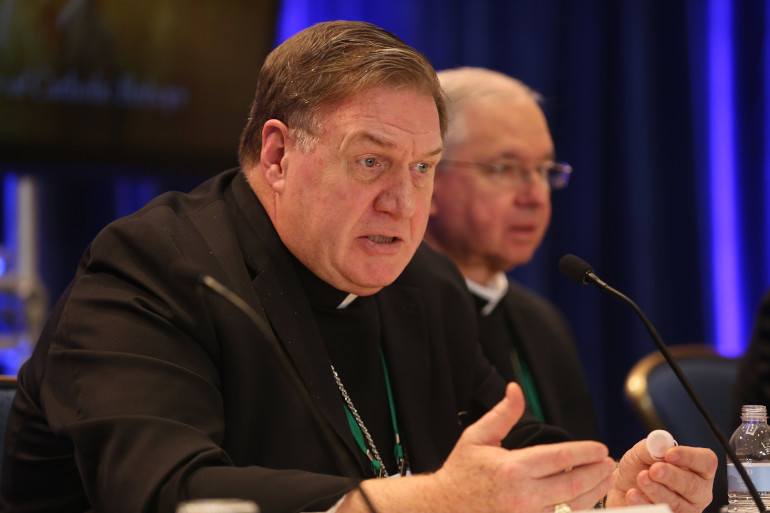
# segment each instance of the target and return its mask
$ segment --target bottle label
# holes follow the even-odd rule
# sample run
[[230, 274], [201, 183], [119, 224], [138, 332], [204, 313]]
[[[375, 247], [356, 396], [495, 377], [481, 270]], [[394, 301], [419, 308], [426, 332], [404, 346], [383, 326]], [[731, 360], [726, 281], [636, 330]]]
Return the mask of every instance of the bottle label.
[[[770, 491], [770, 463], [766, 462], [760, 463], [742, 463], [756, 489], [760, 492], [765, 492]], [[747, 492], [748, 488], [743, 481], [734, 464], [728, 462], [727, 469], [728, 490], [733, 491], [740, 491]]]

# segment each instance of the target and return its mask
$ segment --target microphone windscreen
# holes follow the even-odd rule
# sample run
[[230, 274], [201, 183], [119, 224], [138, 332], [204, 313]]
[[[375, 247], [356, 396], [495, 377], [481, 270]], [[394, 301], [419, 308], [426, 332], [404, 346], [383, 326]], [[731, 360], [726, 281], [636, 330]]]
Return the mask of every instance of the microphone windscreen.
[[565, 254], [560, 260], [558, 265], [559, 269], [565, 276], [579, 284], [586, 284], [586, 274], [594, 272], [590, 265], [580, 258], [572, 254]]

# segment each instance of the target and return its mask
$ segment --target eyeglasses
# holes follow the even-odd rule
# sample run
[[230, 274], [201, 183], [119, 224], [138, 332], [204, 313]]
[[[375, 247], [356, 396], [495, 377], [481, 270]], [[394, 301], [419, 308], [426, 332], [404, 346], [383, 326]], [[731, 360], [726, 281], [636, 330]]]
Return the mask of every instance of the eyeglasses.
[[510, 160], [493, 163], [484, 163], [450, 160], [441, 160], [440, 165], [449, 165], [471, 167], [479, 169], [493, 182], [506, 188], [515, 188], [527, 182], [534, 176], [544, 181], [553, 189], [562, 189], [567, 187], [572, 170], [571, 166], [565, 162], [549, 162], [530, 168], [525, 168], [517, 160]]

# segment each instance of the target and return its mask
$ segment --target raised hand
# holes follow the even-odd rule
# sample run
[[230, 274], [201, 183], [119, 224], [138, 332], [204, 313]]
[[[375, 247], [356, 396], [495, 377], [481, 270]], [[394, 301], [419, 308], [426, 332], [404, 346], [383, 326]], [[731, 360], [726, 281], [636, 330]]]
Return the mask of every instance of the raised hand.
[[[524, 412], [524, 399], [520, 387], [512, 383], [507, 388], [505, 398], [479, 420], [465, 430], [443, 466], [436, 473], [391, 480], [367, 480], [362, 485], [371, 498], [379, 513], [394, 512], [479, 512], [554, 513], [555, 504], [564, 503], [574, 509], [589, 509], [604, 496], [612, 485], [614, 464], [603, 444], [591, 441], [569, 442], [509, 450], [501, 447], [500, 443]], [[350, 511], [367, 511], [354, 491], [351, 500], [338, 511], [348, 511], [345, 507], [356, 505]]]
[[607, 505], [612, 507], [630, 505], [640, 505], [654, 503], [667, 503], [674, 513], [699, 513], [712, 501], [712, 486], [718, 462], [716, 455], [709, 449], [684, 446], [677, 446], [666, 450], [663, 461], [657, 460], [651, 456], [647, 449], [646, 442], [642, 440], [633, 446], [623, 457], [616, 472], [616, 484], [607, 496]]

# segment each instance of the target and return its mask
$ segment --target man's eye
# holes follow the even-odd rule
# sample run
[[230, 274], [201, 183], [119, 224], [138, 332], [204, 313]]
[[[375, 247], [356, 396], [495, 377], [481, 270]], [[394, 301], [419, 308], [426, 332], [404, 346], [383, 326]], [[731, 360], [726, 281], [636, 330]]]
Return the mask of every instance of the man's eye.
[[495, 174], [508, 176], [516, 174], [518, 170], [518, 164], [514, 163], [499, 163], [491, 167], [493, 168]]
[[350, 161], [351, 165], [350, 170], [354, 177], [363, 182], [368, 183], [376, 179], [384, 173], [390, 166], [390, 162], [377, 156], [369, 156], [367, 157], [359, 157]]
[[424, 174], [428, 172], [430, 168], [428, 164], [424, 163], [418, 163], [414, 165], [414, 169], [420, 173], [420, 174]]

